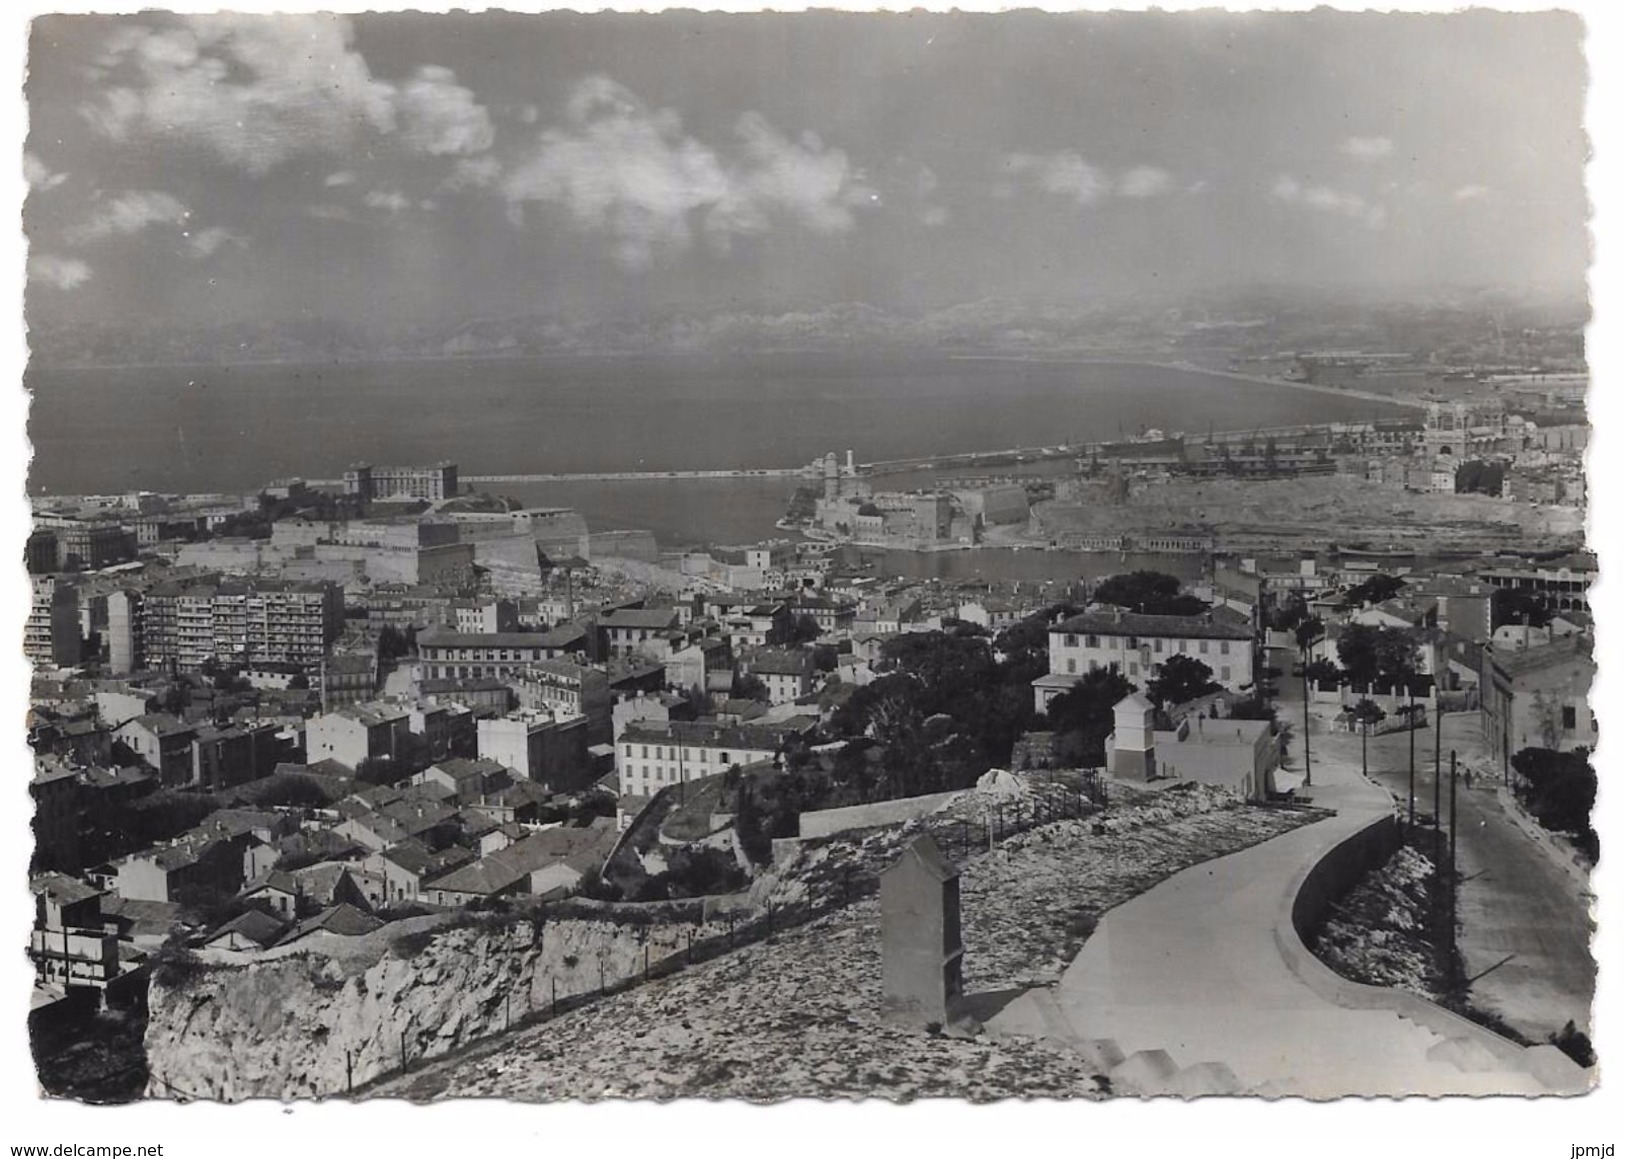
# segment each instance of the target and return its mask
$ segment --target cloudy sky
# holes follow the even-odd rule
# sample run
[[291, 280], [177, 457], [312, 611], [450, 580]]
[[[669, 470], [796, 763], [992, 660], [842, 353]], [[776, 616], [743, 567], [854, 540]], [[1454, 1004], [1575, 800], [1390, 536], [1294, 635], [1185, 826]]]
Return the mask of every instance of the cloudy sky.
[[37, 322], [324, 317], [361, 327], [394, 328], [428, 319], [550, 312], [779, 311], [858, 301], [904, 312], [998, 296], [1068, 301], [1113, 292], [1261, 284], [1581, 286], [1586, 264], [1581, 26], [1569, 16], [1462, 15], [666, 16], [49, 17], [34, 24], [29, 64], [29, 308]]

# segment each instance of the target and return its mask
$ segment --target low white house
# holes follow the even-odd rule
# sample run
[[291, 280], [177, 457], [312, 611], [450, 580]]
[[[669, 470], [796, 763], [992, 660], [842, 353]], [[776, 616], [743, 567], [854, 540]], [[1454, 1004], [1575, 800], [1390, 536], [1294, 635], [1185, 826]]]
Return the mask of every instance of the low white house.
[[1139, 781], [1170, 780], [1195, 782], [1230, 789], [1248, 800], [1262, 800], [1270, 790], [1295, 787], [1291, 784], [1274, 784], [1281, 746], [1268, 721], [1205, 718], [1198, 714], [1189, 715], [1172, 728], [1159, 728], [1154, 707], [1136, 692], [1114, 706], [1114, 733], [1105, 741], [1108, 767], [1115, 778]]

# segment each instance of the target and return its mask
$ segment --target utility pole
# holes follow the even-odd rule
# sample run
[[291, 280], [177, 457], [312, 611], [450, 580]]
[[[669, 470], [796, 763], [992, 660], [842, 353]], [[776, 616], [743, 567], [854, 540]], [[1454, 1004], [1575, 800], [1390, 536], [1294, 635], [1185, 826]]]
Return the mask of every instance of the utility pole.
[[1414, 676], [1407, 673], [1407, 690], [1408, 696], [1407, 717], [1409, 740], [1409, 815], [1408, 826], [1410, 830], [1414, 830], [1416, 817], [1416, 792], [1415, 781], [1416, 773]]
[[1453, 749], [1451, 754], [1450, 809], [1450, 825], [1449, 862], [1453, 881], [1456, 865], [1457, 837], [1457, 809], [1456, 798], [1457, 776], [1457, 752]]
[[1305, 757], [1305, 774], [1304, 783], [1307, 788], [1312, 784], [1310, 747], [1310, 691], [1309, 678], [1307, 672], [1307, 661], [1302, 665], [1303, 677], [1303, 705], [1304, 725], [1303, 738]]
[[1451, 755], [1450, 830], [1450, 852], [1448, 885], [1449, 891], [1449, 907], [1450, 921], [1449, 932], [1452, 962], [1457, 962], [1457, 955], [1453, 952], [1456, 944], [1457, 932], [1457, 912], [1459, 885], [1456, 862], [1457, 816], [1456, 803], [1456, 788], [1457, 754], [1453, 749]]
[[1441, 852], [1441, 840], [1442, 745], [1443, 719], [1444, 715], [1442, 701], [1438, 698], [1436, 689], [1434, 720], [1435, 732], [1434, 789], [1433, 798], [1433, 813], [1435, 832], [1434, 853], [1436, 862]]

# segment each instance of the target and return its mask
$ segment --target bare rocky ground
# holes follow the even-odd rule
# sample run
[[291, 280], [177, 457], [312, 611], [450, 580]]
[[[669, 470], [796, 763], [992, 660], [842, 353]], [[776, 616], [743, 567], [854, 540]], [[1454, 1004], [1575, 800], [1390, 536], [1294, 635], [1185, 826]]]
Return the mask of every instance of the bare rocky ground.
[[1422, 852], [1403, 845], [1385, 865], [1367, 875], [1334, 909], [1315, 943], [1314, 953], [1342, 976], [1370, 985], [1399, 987], [1436, 1003], [1443, 998], [1447, 985], [1444, 950], [1436, 941], [1433, 889], [1435, 866]]
[[[984, 1101], [1013, 1097], [1104, 1097], [1107, 1087], [1086, 1058], [1049, 1039], [951, 1035], [886, 1023], [879, 1015], [881, 961], [878, 902], [870, 896], [773, 938], [495, 1040], [369, 1089], [368, 1094], [426, 1100], [449, 1096], [500, 1097], [522, 1100], [703, 1097], [773, 1101], [796, 1097], [883, 1098], [953, 1097]], [[966, 991], [976, 993], [1053, 983], [1075, 954], [1102, 913], [1189, 865], [1239, 850], [1323, 817], [1323, 813], [1245, 807], [1215, 791], [1192, 786], [1113, 805], [1108, 817], [1044, 824], [961, 861]]]
[[1203, 523], [1223, 537], [1305, 544], [1325, 541], [1328, 528], [1339, 527], [1341, 536], [1444, 546], [1459, 542], [1529, 544], [1580, 534], [1584, 517], [1578, 510], [1528, 506], [1479, 495], [1421, 494], [1358, 482], [1344, 476], [1307, 476], [1269, 480], [1177, 479], [1136, 486], [1127, 504], [1116, 507], [1094, 504], [1043, 503], [1038, 514], [1048, 534], [1070, 531], [1112, 533]]

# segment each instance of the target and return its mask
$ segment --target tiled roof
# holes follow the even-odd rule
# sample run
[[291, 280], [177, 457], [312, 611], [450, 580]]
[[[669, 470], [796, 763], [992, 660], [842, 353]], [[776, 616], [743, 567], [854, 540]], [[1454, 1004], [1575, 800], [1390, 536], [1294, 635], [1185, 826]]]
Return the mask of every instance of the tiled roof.
[[486, 633], [461, 633], [436, 629], [420, 633], [417, 640], [419, 647], [490, 648], [559, 648], [584, 637], [584, 630], [574, 625], [542, 633], [510, 632]]
[[499, 851], [433, 881], [430, 888], [485, 897], [509, 888], [536, 870], [561, 861], [569, 862], [579, 868], [606, 855], [614, 840], [613, 834], [600, 829], [578, 829], [561, 827], [532, 834]]
[[34, 877], [30, 882], [31, 892], [36, 895], [43, 894], [59, 905], [66, 906], [101, 896], [103, 892], [79, 880], [57, 872], [49, 872]]
[[1224, 616], [1166, 616], [1124, 612], [1119, 614], [1087, 612], [1069, 618], [1049, 628], [1051, 636], [1058, 633], [1159, 638], [1201, 638], [1251, 640], [1254, 634], [1251, 628]]
[[601, 617], [599, 622], [601, 627], [610, 628], [656, 629], [668, 629], [677, 625], [679, 617], [675, 610], [670, 608], [646, 609], [622, 609], [611, 612]]
[[461, 785], [466, 781], [506, 774], [506, 768], [499, 762], [486, 758], [450, 758], [435, 763], [430, 769], [438, 770], [450, 777]]
[[799, 734], [811, 723], [805, 718], [794, 717], [771, 725], [726, 725], [713, 721], [635, 721], [628, 724], [621, 737], [620, 741], [677, 742], [708, 747], [723, 747], [762, 751], [775, 751], [785, 736]]
[[277, 945], [291, 944], [319, 930], [345, 936], [360, 936], [382, 927], [383, 922], [347, 903], [340, 903], [299, 924], [278, 940]]
[[280, 870], [271, 870], [244, 886], [243, 894], [250, 894], [265, 890], [272, 890], [293, 896], [301, 893], [298, 880], [293, 874]]
[[208, 938], [208, 942], [213, 942], [234, 933], [240, 934], [263, 948], [273, 944], [285, 928], [285, 923], [258, 909], [248, 909], [214, 931]]
[[196, 731], [193, 727], [168, 714], [157, 713], [145, 715], [128, 722], [120, 727], [138, 726], [159, 736], [165, 736]]
[[807, 652], [787, 650], [764, 650], [756, 653], [748, 662], [749, 671], [757, 674], [802, 676], [810, 670], [811, 658]]

